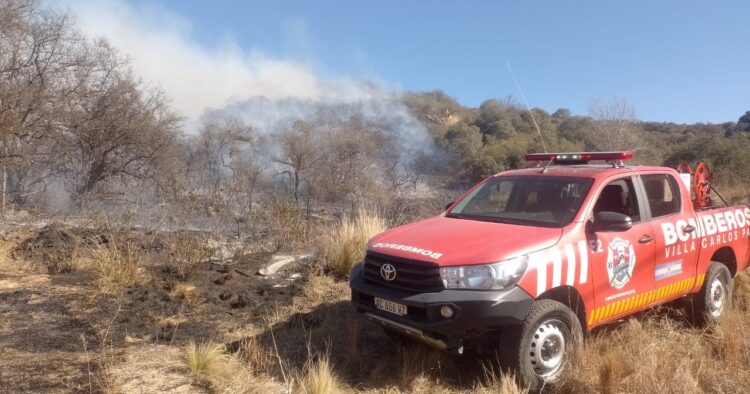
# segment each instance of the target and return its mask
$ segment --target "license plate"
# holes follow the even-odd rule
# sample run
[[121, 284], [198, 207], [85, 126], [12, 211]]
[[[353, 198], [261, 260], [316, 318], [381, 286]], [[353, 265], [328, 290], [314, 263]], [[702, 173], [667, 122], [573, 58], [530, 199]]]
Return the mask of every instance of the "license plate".
[[374, 302], [376, 307], [381, 310], [401, 316], [407, 315], [407, 306], [402, 304], [397, 303], [387, 300], [376, 297], [374, 297]]

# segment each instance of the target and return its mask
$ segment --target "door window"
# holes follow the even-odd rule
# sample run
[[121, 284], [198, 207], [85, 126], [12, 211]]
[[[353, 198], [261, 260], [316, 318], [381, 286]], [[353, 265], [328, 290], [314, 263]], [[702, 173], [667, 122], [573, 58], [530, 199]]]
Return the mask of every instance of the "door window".
[[614, 212], [626, 215], [631, 217], [632, 221], [636, 222], [640, 220], [640, 214], [636, 195], [633, 183], [630, 177], [613, 181], [606, 185], [602, 190], [595, 204], [593, 213], [595, 215], [603, 211]]
[[679, 213], [681, 209], [680, 191], [675, 179], [667, 174], [656, 174], [654, 175], [646, 175], [642, 176], [644, 186], [652, 217], [659, 217]]

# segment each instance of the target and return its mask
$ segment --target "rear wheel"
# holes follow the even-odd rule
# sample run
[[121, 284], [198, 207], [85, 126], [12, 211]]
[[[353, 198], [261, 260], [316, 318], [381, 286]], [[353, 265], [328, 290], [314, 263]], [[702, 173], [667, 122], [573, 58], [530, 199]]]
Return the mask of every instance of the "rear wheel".
[[692, 304], [694, 321], [698, 324], [706, 324], [720, 320], [724, 314], [731, 300], [732, 292], [732, 282], [731, 273], [725, 265], [717, 262], [711, 262], [707, 271], [703, 285], [700, 291], [693, 295], [693, 300]]
[[501, 357], [506, 365], [516, 371], [521, 384], [532, 389], [537, 390], [558, 380], [564, 371], [568, 352], [572, 345], [581, 340], [583, 334], [580, 322], [575, 314], [566, 306], [559, 302], [551, 300], [541, 300], [535, 302], [526, 318], [520, 327], [512, 329], [505, 333], [501, 342]]

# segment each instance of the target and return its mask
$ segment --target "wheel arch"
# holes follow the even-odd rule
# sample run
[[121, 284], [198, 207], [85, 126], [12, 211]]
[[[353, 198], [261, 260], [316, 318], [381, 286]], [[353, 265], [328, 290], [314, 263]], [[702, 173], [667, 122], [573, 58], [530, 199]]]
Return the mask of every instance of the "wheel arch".
[[547, 299], [559, 302], [569, 307], [577, 317], [580, 322], [584, 332], [587, 332], [587, 315], [584, 301], [578, 290], [571, 286], [561, 286], [549, 290], [541, 294], [537, 299], [540, 300]]
[[735, 277], [737, 273], [737, 262], [736, 255], [733, 249], [729, 246], [724, 246], [715, 251], [712, 256], [710, 261], [720, 263], [725, 265], [730, 271], [731, 277]]

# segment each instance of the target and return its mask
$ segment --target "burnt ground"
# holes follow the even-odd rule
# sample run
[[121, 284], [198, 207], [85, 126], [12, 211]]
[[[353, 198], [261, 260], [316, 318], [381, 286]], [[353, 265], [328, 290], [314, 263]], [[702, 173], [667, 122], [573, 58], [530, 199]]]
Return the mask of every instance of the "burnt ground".
[[[212, 240], [217, 250], [181, 278], [175, 269], [174, 234], [129, 228], [101, 230], [91, 225], [0, 225], [0, 393], [35, 392], [119, 392], [123, 393], [288, 392], [290, 376], [305, 370], [309, 362], [326, 357], [345, 391], [388, 392], [517, 392], [488, 379], [487, 370], [494, 371], [493, 360], [457, 358], [418, 344], [401, 346], [389, 340], [378, 327], [351, 311], [347, 282], [318, 273], [314, 259], [297, 259], [269, 277], [255, 274], [279, 259], [273, 242], [260, 233], [249, 239]], [[591, 336], [562, 392], [657, 392], [656, 386], [669, 392], [747, 392], [747, 336], [738, 335], [747, 324], [746, 305], [723, 325], [710, 330], [689, 328], [682, 308], [659, 308], [603, 329]], [[187, 371], [184, 346], [191, 341], [220, 343], [247, 364], [238, 374], [257, 380], [223, 388]], [[124, 239], [139, 251], [138, 282], [121, 292], [106, 292], [97, 284], [98, 273], [92, 260], [91, 250]], [[735, 281], [739, 301], [748, 306], [750, 282], [743, 273]], [[630, 371], [611, 389], [601, 389], [610, 369]], [[73, 262], [68, 271], [50, 274], [48, 262], [67, 263], [71, 255]], [[662, 386], [665, 365], [670, 375], [685, 374]], [[727, 353], [724, 341], [737, 351]]]
[[[166, 392], [203, 392], [207, 387], [189, 377], [182, 359], [182, 347], [190, 340], [232, 343], [258, 333], [260, 324], [275, 310], [289, 304], [302, 290], [308, 274], [307, 260], [301, 259], [289, 264], [272, 276], [264, 277], [256, 273], [271, 262], [274, 247], [263, 239], [238, 241], [242, 247], [230, 260], [219, 256], [199, 263], [185, 277], [179, 277], [172, 268], [168, 234], [129, 229], [113, 231], [55, 224], [8, 229], [0, 240], [0, 392], [102, 392], [115, 388], [119, 391]], [[91, 267], [89, 250], [123, 234], [137, 246], [140, 254], [139, 283], [118, 294], [105, 293], [96, 286], [96, 271]], [[71, 267], [62, 269], [65, 265], [71, 259]]]

